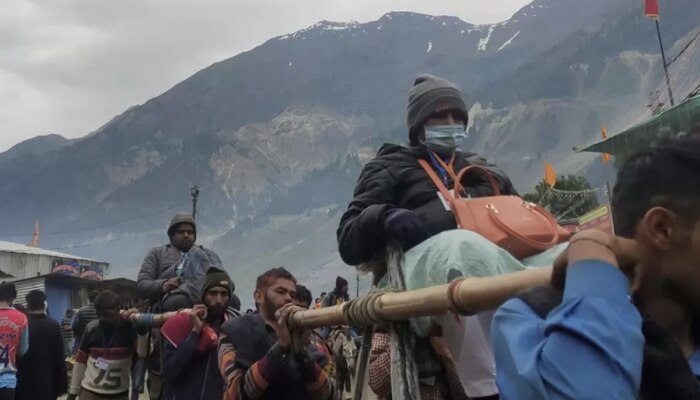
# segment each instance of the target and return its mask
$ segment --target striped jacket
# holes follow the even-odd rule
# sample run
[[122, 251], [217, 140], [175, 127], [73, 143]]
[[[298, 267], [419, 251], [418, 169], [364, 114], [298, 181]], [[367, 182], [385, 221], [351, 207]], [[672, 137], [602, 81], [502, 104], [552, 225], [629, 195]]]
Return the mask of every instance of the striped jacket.
[[241, 316], [227, 322], [222, 327], [222, 333], [219, 340], [218, 353], [219, 368], [225, 381], [224, 400], [254, 400], [258, 399], [293, 400], [330, 400], [333, 392], [333, 383], [326, 371], [333, 369], [327, 363], [325, 371], [318, 361], [319, 356], [331, 358], [329, 354], [320, 353], [321, 348], [311, 343], [307, 352], [301, 355], [295, 355], [277, 345], [277, 335], [258, 313]]

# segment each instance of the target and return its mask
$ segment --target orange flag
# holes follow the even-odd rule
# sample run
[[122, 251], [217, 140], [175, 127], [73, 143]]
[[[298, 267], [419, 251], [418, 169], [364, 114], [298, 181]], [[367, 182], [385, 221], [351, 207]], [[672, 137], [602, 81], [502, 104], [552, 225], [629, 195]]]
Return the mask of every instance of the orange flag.
[[[611, 155], [607, 153], [603, 153], [602, 156], [602, 160], [604, 164], [606, 164], [610, 161], [611, 157]], [[605, 127], [603, 126], [601, 126], [601, 134], [602, 140], [604, 140], [608, 138], [607, 132]]]
[[645, 16], [649, 17], [653, 19], [658, 19], [659, 17], [659, 4], [658, 0], [645, 0]]
[[544, 180], [550, 187], [554, 187], [556, 183], [556, 174], [552, 165], [546, 161], [544, 161]]
[[39, 242], [39, 230], [38, 219], [35, 223], [35, 227], [32, 240], [30, 246], [33, 247], [37, 247]]

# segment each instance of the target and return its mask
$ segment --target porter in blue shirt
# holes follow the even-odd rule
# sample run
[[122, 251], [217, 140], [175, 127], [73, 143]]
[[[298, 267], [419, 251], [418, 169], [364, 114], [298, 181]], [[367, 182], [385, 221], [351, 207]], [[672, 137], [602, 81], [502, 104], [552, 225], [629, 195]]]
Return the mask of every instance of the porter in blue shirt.
[[595, 260], [582, 260], [568, 267], [563, 302], [542, 319], [525, 303], [517, 298], [509, 300], [495, 313], [492, 329], [492, 336], [495, 353], [498, 385], [502, 400], [549, 400], [636, 399], [640, 386], [644, 340], [641, 329], [642, 321], [641, 316], [630, 300], [629, 282], [620, 270], [607, 262]]

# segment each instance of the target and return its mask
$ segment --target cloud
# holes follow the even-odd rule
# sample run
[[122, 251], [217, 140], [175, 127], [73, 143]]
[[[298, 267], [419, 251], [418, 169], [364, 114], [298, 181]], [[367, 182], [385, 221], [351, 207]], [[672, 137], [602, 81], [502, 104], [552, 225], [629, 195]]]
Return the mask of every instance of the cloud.
[[22, 140], [41, 134], [58, 133], [68, 137], [83, 136], [126, 109], [156, 96], [206, 66], [257, 46], [272, 37], [296, 31], [322, 20], [367, 22], [389, 11], [412, 11], [438, 15], [454, 15], [473, 23], [491, 23], [506, 19], [528, 0], [352, 0], [140, 0], [62, 0], [4, 0], [0, 19], [0, 152]]

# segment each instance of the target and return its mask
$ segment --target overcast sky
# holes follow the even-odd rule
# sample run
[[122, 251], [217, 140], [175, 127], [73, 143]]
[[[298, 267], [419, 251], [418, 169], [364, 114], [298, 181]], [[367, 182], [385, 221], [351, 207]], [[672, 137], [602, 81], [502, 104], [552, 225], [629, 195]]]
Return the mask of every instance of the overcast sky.
[[296, 31], [322, 20], [368, 22], [390, 11], [413, 11], [435, 15], [452, 15], [477, 25], [506, 20], [529, 0], [177, 0], [2, 0], [0, 19], [0, 152], [32, 136], [56, 133], [72, 138], [86, 135], [132, 105], [141, 104], [206, 66], [252, 48], [272, 37]]

